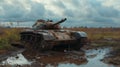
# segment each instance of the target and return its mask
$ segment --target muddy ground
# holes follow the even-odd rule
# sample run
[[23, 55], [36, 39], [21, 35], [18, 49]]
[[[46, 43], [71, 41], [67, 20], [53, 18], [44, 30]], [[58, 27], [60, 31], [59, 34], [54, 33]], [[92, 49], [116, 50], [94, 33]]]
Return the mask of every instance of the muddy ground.
[[[47, 51], [42, 51], [42, 52], [34, 50], [30, 50], [22, 48], [23, 49], [19, 48], [15, 48], [14, 50], [0, 50], [0, 67], [120, 67], [120, 56], [119, 47], [120, 47], [117, 42], [115, 41], [114, 45], [106, 46], [98, 46], [96, 47], [95, 45], [100, 42], [100, 43], [105, 43], [105, 39], [104, 42], [103, 41], [95, 42], [91, 43], [94, 45], [87, 45], [82, 48], [78, 51], [74, 50], [70, 50], [56, 51], [51, 50]], [[116, 46], [114, 46], [116, 42], [118, 44]]]
[[[57, 67], [59, 63], [74, 63], [78, 65], [82, 64], [83, 63], [87, 62], [86, 57], [85, 59], [85, 55], [83, 51], [77, 51], [79, 52], [73, 51], [69, 51], [65, 52], [61, 51], [52, 51], [38, 52], [33, 50], [33, 51], [21, 49], [20, 49], [16, 51], [10, 51], [9, 53], [9, 51], [6, 53], [3, 52], [0, 57], [1, 63], [2, 63], [0, 67], [2, 66], [3, 67], [10, 67], [14, 66], [17, 67], [15, 66], [26, 67], [45, 67], [49, 65], [49, 64], [54, 66]], [[27, 59], [27, 60], [32, 62], [31, 64], [27, 63], [28, 64], [18, 64], [20, 63], [16, 64], [18, 63], [12, 65], [12, 64], [9, 63], [13, 63], [13, 60], [17, 59], [16, 60], [20, 58], [19, 56], [16, 56], [16, 54], [20, 54], [24, 55], [25, 59]], [[14, 59], [11, 59], [11, 57], [14, 57]], [[10, 57], [10, 59], [6, 59], [8, 58]], [[24, 60], [20, 59], [23, 61], [26, 61]], [[12, 60], [12, 61], [8, 61], [11, 60]]]
[[109, 56], [104, 58], [103, 61], [106, 63], [117, 65], [120, 65], [120, 51], [118, 50], [114, 50], [108, 53]]
[[108, 57], [108, 55], [111, 51], [112, 53], [112, 49], [111, 47], [97, 48], [90, 48], [86, 47], [88, 48], [82, 48], [82, 52], [81, 50], [79, 51], [72, 50], [70, 51], [51, 51], [37, 52], [33, 50], [33, 51], [21, 49], [19, 49], [16, 51], [11, 51], [9, 52], [8, 50], [8, 53], [4, 54], [4, 51], [3, 53], [0, 57], [5, 59], [1, 59], [1, 62], [0, 67], [119, 67], [119, 65], [115, 65], [109, 64], [105, 62], [104, 57]]
[[[71, 51], [59, 52], [53, 51], [43, 52], [38, 53], [31, 51], [27, 51], [21, 52], [21, 50], [19, 50], [17, 51], [16, 49], [11, 51], [12, 50], [7, 50], [10, 49], [10, 44], [7, 43], [11, 43], [13, 41], [19, 41], [19, 32], [23, 30], [24, 29], [12, 29], [0, 28], [0, 36], [2, 39], [0, 40], [1, 42], [0, 44], [2, 49], [8, 49], [6, 50], [0, 50], [0, 67], [22, 67], [20, 66], [25, 67], [45, 67], [43, 66], [51, 67], [49, 66], [54, 67], [56, 66], [61, 67], [116, 67], [116, 65], [120, 65], [120, 32], [120, 28], [72, 28], [67, 30], [82, 31], [84, 31], [88, 33], [88, 37], [90, 40], [93, 46], [86, 49], [84, 49], [84, 52], [80, 51]], [[96, 49], [99, 47], [103, 47], [108, 46], [112, 47], [113, 51], [111, 51], [111, 49], [109, 53], [106, 53], [106, 48], [100, 49]], [[104, 56], [104, 54], [108, 55], [110, 56]], [[14, 62], [19, 62], [17, 63], [12, 63]], [[92, 54], [93, 55], [88, 55], [88, 54]], [[14, 65], [9, 65], [11, 64], [13, 64]], [[98, 46], [97, 48], [95, 47]], [[17, 35], [17, 39], [16, 37]], [[8, 47], [5, 47], [6, 46]], [[8, 63], [9, 61], [9, 64]], [[52, 65], [54, 66], [51, 66]]]
[[[93, 43], [97, 43], [102, 44], [103, 43], [103, 45], [98, 47], [108, 47], [108, 46], [112, 48], [111, 51], [106, 55], [110, 55], [106, 57], [102, 60], [106, 63], [107, 63], [115, 65], [120, 65], [120, 40], [118, 39], [116, 40], [105, 40], [103, 41], [103, 40], [95, 42]], [[107, 45], [104, 45], [105, 44]], [[95, 48], [96, 48], [96, 47], [95, 46]]]

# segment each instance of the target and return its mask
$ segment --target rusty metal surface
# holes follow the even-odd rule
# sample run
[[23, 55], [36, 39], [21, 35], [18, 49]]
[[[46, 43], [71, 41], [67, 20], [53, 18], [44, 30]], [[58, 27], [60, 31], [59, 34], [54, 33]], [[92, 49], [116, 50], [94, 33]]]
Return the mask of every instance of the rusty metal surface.
[[67, 18], [63, 19], [55, 23], [53, 23], [53, 22], [49, 20], [47, 21], [43, 20], [39, 20], [32, 26], [35, 30], [42, 29], [60, 29], [60, 25], [58, 24], [63, 23], [66, 19]]
[[27, 30], [20, 33], [21, 37], [21, 42], [22, 42], [28, 46], [30, 47], [30, 46], [35, 49], [45, 50], [48, 49], [52, 49], [55, 45], [55, 49], [57, 47], [71, 47], [76, 49], [80, 49], [85, 43], [86, 45], [87, 40], [86, 42], [87, 38], [87, 34], [84, 32], [77, 31], [63, 30], [60, 29], [59, 24], [65, 21], [66, 19], [67, 18], [63, 19], [57, 22], [58, 23], [53, 23], [50, 21], [46, 21], [40, 20], [36, 22], [33, 26], [33, 29], [27, 29]]

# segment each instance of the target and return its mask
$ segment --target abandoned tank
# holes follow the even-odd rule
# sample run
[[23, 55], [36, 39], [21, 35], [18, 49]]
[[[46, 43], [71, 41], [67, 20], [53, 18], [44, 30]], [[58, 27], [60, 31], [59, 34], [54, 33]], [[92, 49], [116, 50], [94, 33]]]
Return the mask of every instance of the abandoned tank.
[[20, 33], [21, 39], [22, 44], [26, 46], [25, 47], [41, 51], [44, 50], [48, 50], [63, 49], [71, 49], [78, 50], [85, 45], [86, 45], [87, 41], [87, 34], [84, 32], [79, 31], [63, 30], [60, 25], [60, 23], [61, 23], [65, 22], [66, 18], [64, 19], [63, 19], [55, 23], [51, 20], [46, 20], [48, 21], [42, 20], [43, 19], [37, 20], [37, 21], [32, 27], [31, 29], [27, 29], [24, 31], [23, 31]]

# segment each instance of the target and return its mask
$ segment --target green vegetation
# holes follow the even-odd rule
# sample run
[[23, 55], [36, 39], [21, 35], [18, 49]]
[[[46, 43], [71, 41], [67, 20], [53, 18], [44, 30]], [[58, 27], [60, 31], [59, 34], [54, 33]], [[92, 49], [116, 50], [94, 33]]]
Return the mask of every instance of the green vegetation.
[[14, 28], [1, 28], [0, 31], [0, 49], [11, 49], [12, 47], [10, 45], [12, 42], [19, 41], [20, 37], [19, 39], [19, 35], [20, 29]]

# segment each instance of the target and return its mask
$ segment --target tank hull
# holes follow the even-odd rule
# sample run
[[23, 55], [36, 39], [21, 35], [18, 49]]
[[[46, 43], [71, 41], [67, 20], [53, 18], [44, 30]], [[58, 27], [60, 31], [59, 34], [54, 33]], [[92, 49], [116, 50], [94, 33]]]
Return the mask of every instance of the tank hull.
[[65, 30], [35, 30], [37, 31], [33, 30], [27, 30], [25, 31], [24, 31], [20, 33], [21, 37], [21, 41], [25, 46], [25, 47], [34, 49], [39, 50], [54, 50], [61, 49], [59, 50], [70, 49], [79, 50], [82, 46], [87, 44], [87, 34], [84, 32], [73, 31]]

